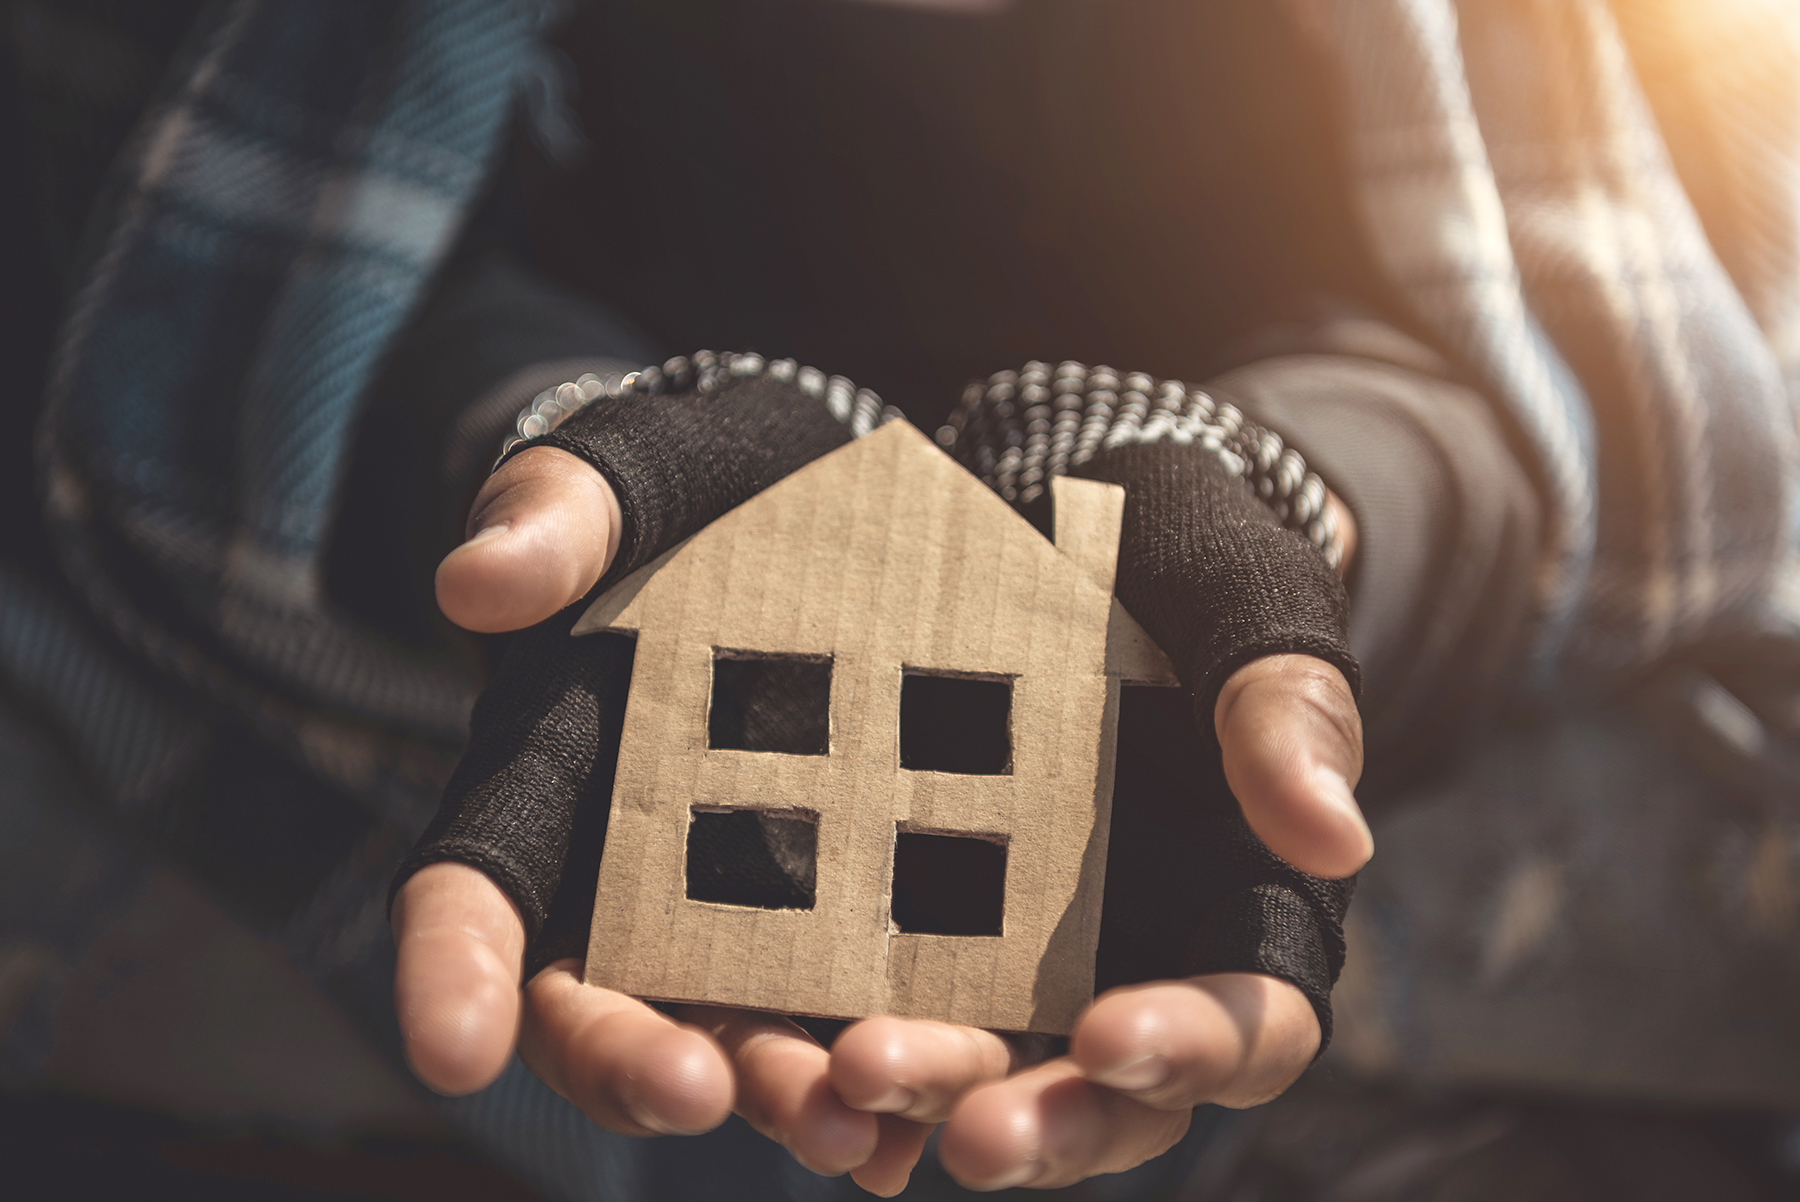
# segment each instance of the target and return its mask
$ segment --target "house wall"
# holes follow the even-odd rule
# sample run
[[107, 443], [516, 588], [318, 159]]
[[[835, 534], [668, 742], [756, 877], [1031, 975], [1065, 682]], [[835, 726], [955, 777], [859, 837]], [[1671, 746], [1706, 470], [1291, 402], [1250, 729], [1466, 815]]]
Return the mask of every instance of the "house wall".
[[[596, 906], [588, 979], [638, 995], [849, 1017], [886, 1011], [1015, 1030], [1065, 1031], [1090, 995], [1112, 775], [1110, 710], [1117, 693], [1105, 674], [1110, 597], [1008, 507], [910, 427], [895, 423], [801, 471], [701, 532], [642, 586], [627, 615], [640, 638]], [[691, 805], [812, 809], [818, 813], [817, 893], [813, 910], [761, 910], [688, 901], [682, 864]], [[713, 648], [832, 656], [830, 756], [798, 756], [706, 749]], [[887, 910], [896, 822], [926, 829], [1004, 835], [1009, 842], [1003, 937], [890, 934]], [[899, 699], [903, 667], [1012, 676], [1012, 775], [968, 776], [901, 770], [898, 761]]]

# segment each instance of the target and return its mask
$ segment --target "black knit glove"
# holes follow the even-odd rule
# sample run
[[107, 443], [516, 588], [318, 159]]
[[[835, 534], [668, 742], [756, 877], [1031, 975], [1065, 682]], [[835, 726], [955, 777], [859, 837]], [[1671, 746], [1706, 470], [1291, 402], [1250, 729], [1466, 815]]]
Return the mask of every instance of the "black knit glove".
[[[471, 742], [449, 784], [440, 811], [398, 871], [390, 895], [426, 864], [448, 860], [479, 867], [519, 906], [532, 946], [529, 969], [584, 950], [628, 689], [632, 643], [604, 635], [570, 638], [569, 631], [588, 603], [585, 599], [513, 639], [471, 718]], [[514, 442], [507, 455], [538, 445], [555, 446], [585, 459], [607, 478], [619, 500], [624, 525], [616, 560], [590, 596], [669, 549], [770, 485], [870, 428], [880, 402], [836, 379], [754, 359], [755, 371], [743, 370], [735, 359], [708, 355], [649, 370], [636, 386], [576, 412], [550, 433]], [[546, 919], [559, 897], [562, 922], [546, 935]], [[565, 864], [579, 865], [565, 882]]]
[[[1253, 971], [1288, 979], [1307, 995], [1329, 1033], [1329, 990], [1342, 963], [1341, 924], [1349, 886], [1306, 877], [1279, 861], [1250, 833], [1224, 784], [1211, 734], [1211, 702], [1230, 671], [1258, 655], [1299, 650], [1337, 664], [1354, 685], [1356, 668], [1343, 642], [1344, 594], [1336, 575], [1317, 550], [1291, 531], [1204, 446], [1135, 445], [1088, 458], [1079, 473], [1126, 485], [1128, 498], [1120, 553], [1119, 594], [1173, 660], [1199, 701], [1204, 721], [1150, 753], [1121, 731], [1120, 788], [1115, 801], [1115, 850], [1131, 848], [1133, 823], [1157, 813], [1169, 836], [1140, 845], [1181, 848], [1181, 863], [1155, 875], [1121, 861], [1110, 870], [1100, 977], [1107, 983], [1194, 972]], [[474, 714], [470, 748], [447, 789], [444, 806], [398, 874], [395, 889], [424, 864], [454, 859], [481, 868], [520, 906], [531, 942], [528, 972], [585, 947], [630, 673], [631, 641], [615, 636], [568, 637], [586, 602], [515, 638]], [[732, 374], [729, 364], [706, 373], [666, 372], [662, 390], [594, 404], [536, 443], [560, 446], [590, 461], [612, 482], [625, 516], [624, 543], [604, 585], [658, 555], [751, 495], [873, 425], [870, 395], [785, 372]], [[748, 718], [779, 726], [751, 695], [740, 700]]]
[[825, 401], [831, 383], [785, 379], [786, 372], [741, 374], [714, 366], [710, 374], [687, 367], [674, 372], [673, 388], [637, 391], [582, 409], [551, 433], [519, 444], [512, 453], [536, 445], [556, 446], [589, 462], [609, 481], [620, 503], [622, 518], [621, 545], [601, 589], [658, 556], [730, 510], [805, 464], [852, 440], [848, 424], [835, 418]]
[[1170, 658], [1181, 680], [1195, 695], [1195, 723], [1203, 733], [1213, 730], [1213, 707], [1226, 678], [1250, 660], [1269, 654], [1301, 653], [1325, 660], [1341, 671], [1355, 692], [1361, 675], [1347, 642], [1348, 600], [1342, 581], [1321, 555], [1301, 537], [1281, 527], [1270, 510], [1202, 448], [1154, 442], [1099, 453], [1073, 474], [1124, 485], [1126, 496], [1115, 591], [1120, 600]]

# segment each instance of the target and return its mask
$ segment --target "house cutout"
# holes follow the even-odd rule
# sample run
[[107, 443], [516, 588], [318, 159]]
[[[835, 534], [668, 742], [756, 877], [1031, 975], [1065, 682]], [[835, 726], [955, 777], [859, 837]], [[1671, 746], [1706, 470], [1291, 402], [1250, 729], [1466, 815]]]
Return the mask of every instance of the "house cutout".
[[[1055, 545], [911, 425], [896, 419], [775, 484], [600, 597], [573, 632], [635, 631], [637, 645], [587, 959], [587, 981], [638, 996], [850, 1019], [884, 1012], [1004, 1030], [1066, 1034], [1092, 993], [1109, 825], [1120, 683], [1176, 684], [1169, 662], [1111, 596], [1124, 491], [1115, 485], [1063, 478], [1053, 481]], [[687, 860], [742, 810], [812, 846], [810, 893], [772, 904], [728, 904], [693, 896]], [[713, 713], [715, 676], [761, 660], [797, 665], [788, 676], [827, 694], [795, 724], [794, 746], [766, 751]], [[892, 914], [894, 872], [945, 854], [949, 872], [999, 864], [998, 913], [948, 915], [948, 923], [984, 933], [934, 933], [930, 920]], [[1003, 707], [1005, 760], [979, 738], [941, 763], [904, 724], [932, 720], [936, 694], [963, 684], [988, 688], [971, 714]]]

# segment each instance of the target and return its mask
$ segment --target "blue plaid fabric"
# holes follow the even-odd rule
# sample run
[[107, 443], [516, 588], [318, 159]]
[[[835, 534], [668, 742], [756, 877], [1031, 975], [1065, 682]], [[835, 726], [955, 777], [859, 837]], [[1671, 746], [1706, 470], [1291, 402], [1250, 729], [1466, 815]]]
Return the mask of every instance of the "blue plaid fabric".
[[[249, 682], [274, 679], [291, 700], [453, 743], [463, 730], [473, 682], [450, 666], [405, 654], [341, 620], [322, 600], [321, 556], [359, 405], [381, 357], [456, 236], [502, 142], [517, 83], [529, 63], [544, 5], [523, 0], [239, 0], [196, 36], [169, 89], [141, 125], [97, 226], [105, 231], [61, 335], [39, 439], [53, 531], [66, 572], [117, 634], [167, 672], [248, 714], [268, 711], [267, 691]], [[308, 722], [286, 721], [289, 741], [305, 737]]]
[[[1552, 517], [1541, 576], [1540, 677], [1566, 667], [1630, 669], [1721, 635], [1800, 630], [1800, 463], [1793, 404], [1800, 375], [1800, 124], [1794, 120], [1800, 37], [1792, 11], [1742, 0], [1700, 6], [1656, 0], [1287, 0], [1338, 72], [1351, 161], [1372, 249], [1417, 316], [1482, 377], [1534, 460]], [[126, 156], [56, 361], [39, 442], [53, 528], [69, 576], [118, 633], [167, 671], [248, 713], [268, 708], [268, 680], [289, 700], [454, 743], [470, 702], [471, 682], [454, 668], [404, 654], [340, 620], [322, 600], [319, 561], [352, 428], [372, 372], [481, 188], [545, 12], [541, 3], [239, 0], [196, 42]]]

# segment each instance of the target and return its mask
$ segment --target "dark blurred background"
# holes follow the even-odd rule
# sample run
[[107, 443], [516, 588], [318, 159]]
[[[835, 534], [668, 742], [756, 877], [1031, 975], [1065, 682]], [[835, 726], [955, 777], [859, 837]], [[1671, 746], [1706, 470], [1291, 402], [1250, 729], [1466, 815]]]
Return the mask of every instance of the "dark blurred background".
[[[1359, 250], [1324, 130], [1331, 104], [1305, 60], [1240, 61], [1228, 47], [1275, 37], [1272, 4], [1158, 0], [1032, 45], [1001, 23], [946, 42], [934, 14], [875, 4], [584, 4], [555, 39], [568, 103], [514, 138], [503, 180], [481, 218], [501, 241], [569, 291], [604, 301], [629, 291], [632, 315], [655, 344], [773, 346], [881, 386], [922, 424], [934, 420], [968, 378], [1053, 344], [1080, 356], [1205, 378], [1299, 293], [1332, 292], [1384, 313], [1392, 302]], [[1759, 1200], [1800, 1196], [1800, 1017], [1789, 1013], [1796, 898], [1789, 828], [1753, 806], [1691, 807], [1715, 789], [1672, 749], [1646, 754], [1609, 717], [1570, 725], [1549, 750], [1528, 723], [1376, 828], [1382, 848], [1352, 919], [1352, 968], [1338, 991], [1338, 1046], [1289, 1096], [1253, 1112], [1201, 1116], [1212, 1137], [1163, 1193], [1184, 1202]], [[535, 1198], [457, 1133], [421, 1089], [285, 952], [220, 905], [219, 877], [84, 821], [85, 789], [18, 713], [17, 773], [0, 782], [1, 840], [69, 870], [0, 880], [0, 915], [58, 913], [55, 938], [0, 924], [0, 1198]], [[0, 425], [29, 430], [89, 213], [112, 161], [202, 6], [197, 0], [6, 0], [0, 27]], [[55, 571], [40, 525], [28, 437], [0, 444], [0, 558]], [[402, 635], [429, 599], [427, 577], [397, 564], [399, 602], [368, 599], [366, 617]], [[1174, 258], [1161, 280], [1228, 280], [1229, 287], [1145, 287], [1131, 264]], [[1683, 925], [1666, 925], [1656, 894], [1677, 887], [1703, 899]], [[607, 184], [622, 168], [667, 184], [626, 193]], [[1641, 833], [1630, 849], [1605, 845], [1623, 812]], [[1083, 256], [1067, 257], [1055, 230], [1091, 231]], [[1105, 1180], [1064, 1192], [1069, 1199], [1113, 1197]], [[1223, 50], [1186, 34], [1203, 21]]]

